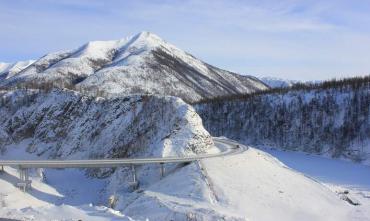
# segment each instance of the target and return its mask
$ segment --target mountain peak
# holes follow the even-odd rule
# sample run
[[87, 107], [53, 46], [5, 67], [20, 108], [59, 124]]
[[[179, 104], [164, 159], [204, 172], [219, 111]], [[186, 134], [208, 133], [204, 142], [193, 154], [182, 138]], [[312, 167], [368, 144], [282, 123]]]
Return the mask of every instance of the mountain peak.
[[20, 83], [31, 86], [35, 82], [61, 82], [65, 85], [81, 88], [88, 93], [93, 92], [92, 88], [98, 88], [109, 96], [117, 96], [141, 93], [147, 94], [170, 95], [180, 97], [186, 101], [193, 102], [203, 99], [234, 94], [250, 93], [257, 90], [266, 89], [266, 85], [256, 79], [236, 74], [213, 67], [160, 38], [155, 34], [147, 31], [143, 31], [135, 35], [118, 40], [106, 41], [91, 41], [77, 49], [64, 52], [51, 53], [39, 59], [29, 68], [11, 75], [4, 75], [0, 81], [0, 86], [6, 87]]
[[137, 34], [134, 36], [149, 38], [147, 37], [153, 36], [157, 36], [155, 34], [148, 31], [142, 31]]
[[95, 41], [90, 41], [78, 48], [76, 52], [75, 56], [79, 56], [87, 54], [92, 55], [96, 54], [98, 55], [102, 53], [105, 54], [106, 52], [115, 48], [126, 48], [133, 45], [137, 48], [149, 49], [157, 47], [157, 46], [165, 44], [165, 41], [158, 36], [150, 32], [146, 31], [142, 31], [135, 35], [117, 40]]
[[6, 74], [6, 76], [0, 76], [0, 80], [3, 77], [9, 78], [10, 77], [26, 68], [36, 61], [34, 60], [27, 60], [23, 61], [20, 61], [12, 63], [6, 63], [0, 62], [0, 75]]
[[166, 41], [165, 41], [157, 35], [153, 33], [146, 31], [142, 31], [132, 37], [130, 41], [141, 46], [145, 46], [144, 45], [150, 48], [153, 48], [158, 46], [161, 45], [167, 44]]

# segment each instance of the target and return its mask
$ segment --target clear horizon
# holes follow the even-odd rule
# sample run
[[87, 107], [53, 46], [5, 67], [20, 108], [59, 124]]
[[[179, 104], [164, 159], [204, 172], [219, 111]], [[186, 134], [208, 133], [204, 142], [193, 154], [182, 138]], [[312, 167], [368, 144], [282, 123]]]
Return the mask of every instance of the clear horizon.
[[89, 41], [119, 39], [145, 30], [153, 33], [204, 61], [218, 67], [239, 73], [260, 77], [265, 76], [296, 80], [321, 80], [370, 74], [370, 2], [335, 1], [331, 0], [323, 2], [317, 1], [196, 1], [152, 1], [130, 2], [126, 1], [68, 0], [59, 1], [45, 0], [35, 1], [16, 0], [0, 2], [0, 20], [1, 30], [0, 62], [11, 62], [38, 58], [47, 53], [78, 47]]

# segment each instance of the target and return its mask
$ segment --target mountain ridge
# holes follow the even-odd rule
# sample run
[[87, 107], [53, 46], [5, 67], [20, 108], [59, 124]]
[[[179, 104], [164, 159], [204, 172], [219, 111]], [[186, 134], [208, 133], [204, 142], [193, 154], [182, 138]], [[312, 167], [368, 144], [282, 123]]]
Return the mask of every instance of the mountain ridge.
[[266, 85], [255, 77], [241, 75], [218, 68], [202, 61], [162, 39], [153, 33], [147, 32], [142, 32], [136, 35], [118, 40], [106, 41], [91, 41], [74, 50], [61, 51], [47, 54], [39, 59], [29, 66], [0, 83], [0, 87], [6, 88], [19, 86], [34, 87], [41, 84], [50, 83], [54, 86], [68, 88], [82, 91], [88, 94], [93, 94], [98, 90], [107, 96], [118, 96], [134, 94], [153, 94], [177, 96], [189, 102], [197, 101], [203, 98], [233, 94], [250, 93], [255, 91], [269, 89]]

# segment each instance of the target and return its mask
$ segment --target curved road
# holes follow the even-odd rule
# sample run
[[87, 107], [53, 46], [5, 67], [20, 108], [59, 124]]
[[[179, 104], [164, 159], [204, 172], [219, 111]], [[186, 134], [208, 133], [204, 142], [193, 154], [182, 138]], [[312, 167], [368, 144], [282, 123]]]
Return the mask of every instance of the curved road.
[[148, 164], [153, 163], [177, 163], [197, 161], [198, 160], [207, 158], [220, 157], [240, 153], [247, 149], [247, 147], [237, 143], [237, 142], [224, 138], [218, 138], [214, 137], [213, 139], [215, 143], [220, 149], [225, 149], [222, 152], [213, 154], [202, 154], [193, 156], [183, 157], [175, 157], [153, 158], [138, 158], [106, 159], [100, 159], [78, 160], [0, 160], [0, 166], [17, 166], [24, 169], [29, 168], [86, 168], [97, 167], [101, 168], [106, 167], [116, 167], [126, 165]]

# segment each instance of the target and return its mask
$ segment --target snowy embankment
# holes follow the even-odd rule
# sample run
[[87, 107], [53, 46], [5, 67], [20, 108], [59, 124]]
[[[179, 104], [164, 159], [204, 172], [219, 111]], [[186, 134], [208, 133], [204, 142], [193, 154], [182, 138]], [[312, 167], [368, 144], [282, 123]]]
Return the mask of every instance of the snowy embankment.
[[370, 166], [351, 162], [337, 159], [332, 159], [325, 157], [300, 152], [282, 151], [275, 148], [268, 148], [266, 147], [263, 149], [278, 159], [291, 168], [296, 170], [321, 182], [330, 189], [340, 195], [341, 198], [345, 200], [350, 200], [350, 203], [359, 204], [356, 205], [357, 209], [368, 220], [370, 216]]

